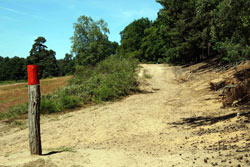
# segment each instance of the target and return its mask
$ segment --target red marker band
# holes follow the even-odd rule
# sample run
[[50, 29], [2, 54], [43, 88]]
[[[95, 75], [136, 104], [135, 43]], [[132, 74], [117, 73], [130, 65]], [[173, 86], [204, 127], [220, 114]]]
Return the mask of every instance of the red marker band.
[[38, 69], [38, 65], [27, 65], [28, 77], [28, 85], [37, 85], [39, 84], [38, 71], [39, 67]]

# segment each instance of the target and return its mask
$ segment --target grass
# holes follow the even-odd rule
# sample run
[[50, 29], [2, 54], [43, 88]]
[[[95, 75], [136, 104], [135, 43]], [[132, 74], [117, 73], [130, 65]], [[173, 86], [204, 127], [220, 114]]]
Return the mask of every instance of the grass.
[[27, 81], [23, 80], [19, 80], [17, 81], [0, 81], [0, 86], [5, 85], [15, 84], [20, 83], [24, 83]]
[[[80, 66], [76, 68], [75, 76], [71, 79], [68, 77], [45, 80], [41, 81], [41, 89], [42, 95], [40, 108], [41, 114], [51, 114], [73, 109], [84, 105], [96, 103], [100, 103], [104, 101], [111, 101], [133, 93], [138, 90], [137, 72], [138, 62], [133, 59], [127, 59], [114, 55], [104, 60], [94, 67]], [[27, 87], [25, 83], [20, 85], [16, 85], [12, 88], [6, 87], [7, 92], [4, 98], [2, 99], [7, 106], [3, 109], [8, 109], [7, 112], [0, 112], [0, 119], [15, 119], [27, 113], [27, 93]], [[69, 85], [65, 87], [67, 80], [70, 80]], [[13, 104], [20, 104], [14, 106]], [[0, 96], [1, 94], [1, 88], [0, 90]]]
[[76, 150], [72, 147], [63, 147], [65, 146], [57, 148], [51, 148], [47, 150], [50, 152], [67, 152], [76, 153]]
[[27, 122], [23, 120], [13, 120], [15, 121], [10, 121], [12, 122], [8, 125], [12, 128], [13, 126], [14, 128], [17, 127], [21, 130], [25, 129], [29, 126], [27, 126]]

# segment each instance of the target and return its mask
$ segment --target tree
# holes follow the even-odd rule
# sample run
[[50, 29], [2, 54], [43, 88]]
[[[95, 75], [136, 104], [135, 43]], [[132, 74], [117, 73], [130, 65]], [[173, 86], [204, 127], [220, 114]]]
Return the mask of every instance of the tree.
[[155, 63], [157, 62], [161, 63], [164, 62], [164, 53], [166, 50], [167, 45], [163, 39], [162, 38], [163, 35], [159, 35], [162, 33], [162, 29], [154, 23], [152, 26], [144, 30], [144, 38], [143, 36], [142, 41], [140, 49], [144, 56], [143, 57], [144, 61], [149, 62]]
[[73, 57], [73, 55], [71, 54], [66, 53], [64, 59], [58, 60], [58, 62], [57, 60], [60, 71], [60, 75], [62, 76], [66, 75], [70, 75], [74, 73], [75, 71], [75, 65]]
[[64, 60], [64, 68], [65, 74], [73, 74], [75, 70], [75, 69], [74, 65], [75, 67], [73, 56], [72, 54], [65, 54], [65, 56], [63, 60]]
[[34, 64], [39, 65], [40, 73], [41, 77], [44, 78], [51, 76], [58, 76], [59, 72], [59, 70], [56, 59], [55, 55], [57, 53], [52, 50], [47, 50], [47, 46], [45, 45], [46, 39], [43, 37], [38, 37], [33, 45], [31, 50], [30, 51], [30, 55], [27, 59], [28, 64]]
[[250, 0], [244, 0], [232, 1], [224, 0], [220, 2], [212, 12], [212, 27], [211, 34], [212, 40], [215, 44], [214, 48], [222, 55], [222, 61], [230, 63], [246, 59], [250, 59], [250, 30], [249, 32], [250, 26], [250, 10], [249, 8], [250, 4]]
[[206, 57], [211, 57], [213, 54], [217, 54], [217, 52], [214, 48], [214, 44], [215, 44], [211, 39], [211, 34], [213, 18], [212, 13], [214, 10], [218, 5], [220, 1], [221, 0], [198, 0], [196, 6], [196, 13], [195, 17], [199, 22], [201, 37], [202, 42], [201, 43], [201, 49], [203, 50], [202, 55]]
[[141, 49], [142, 40], [144, 36], [144, 31], [151, 26], [152, 22], [147, 18], [140, 18], [142, 19], [135, 20], [127, 26], [126, 26], [124, 30], [120, 32], [121, 37], [121, 41], [120, 52], [123, 56], [128, 57], [132, 56], [140, 60], [140, 61], [144, 61], [145, 58], [143, 52], [139, 49]]
[[164, 25], [165, 33], [159, 34], [164, 36], [160, 38], [164, 40], [167, 46], [164, 54], [164, 58], [167, 62], [180, 64], [198, 60], [202, 54], [202, 50], [200, 44], [202, 40], [201, 35], [202, 28], [200, 26], [200, 20], [196, 19], [195, 14], [196, 4], [196, 0], [188, 0], [184, 1], [180, 0], [171, 0], [167, 1], [161, 0], [157, 0], [164, 8], [159, 11], [157, 21], [159, 25]]
[[108, 36], [109, 30], [106, 23], [102, 19], [97, 21], [95, 21], [90, 17], [84, 16], [80, 16], [77, 21], [77, 23], [74, 23], [74, 30], [75, 28], [74, 34], [71, 38], [72, 44], [72, 53], [76, 55], [76, 64], [79, 65], [94, 65], [104, 59], [111, 54], [114, 54], [116, 50], [113, 50], [113, 43], [108, 40]]
[[156, 0], [164, 7], [159, 11], [157, 20], [155, 21], [160, 23], [158, 27], [165, 26], [165, 33], [159, 34], [167, 46], [164, 55], [167, 62], [178, 63], [185, 63], [196, 62], [209, 57], [220, 54], [224, 62], [233, 62], [249, 58], [250, 49], [249, 44], [250, 33], [249, 35], [250, 21], [250, 9], [249, 11], [250, 0], [230, 1], [232, 0], [184, 0]]
[[45, 58], [40, 61], [40, 64], [43, 68], [43, 72], [42, 76], [43, 78], [51, 76], [58, 76], [59, 74], [59, 70], [55, 55], [56, 55], [56, 52], [52, 50], [47, 50], [46, 52], [47, 54]]

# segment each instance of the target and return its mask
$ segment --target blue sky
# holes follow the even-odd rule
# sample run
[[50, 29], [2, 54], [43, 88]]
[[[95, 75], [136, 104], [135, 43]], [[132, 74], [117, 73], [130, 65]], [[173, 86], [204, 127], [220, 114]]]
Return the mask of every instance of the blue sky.
[[120, 37], [119, 33], [131, 22], [142, 17], [147, 17], [152, 20], [156, 19], [157, 13], [161, 7], [155, 0], [78, 0], [0, 0], [0, 56], [5, 57], [12, 57], [16, 56], [21, 57], [27, 57], [35, 39], [39, 36], [44, 36], [47, 40], [46, 44], [49, 49], [53, 49], [57, 53], [56, 57], [59, 59], [64, 57], [65, 53], [69, 53], [71, 48], [71, 42], [69, 38], [73, 35], [73, 23], [75, 23], [78, 17], [82, 15], [90, 16], [95, 20], [104, 19], [108, 24], [110, 31], [109, 40], [120, 42]]

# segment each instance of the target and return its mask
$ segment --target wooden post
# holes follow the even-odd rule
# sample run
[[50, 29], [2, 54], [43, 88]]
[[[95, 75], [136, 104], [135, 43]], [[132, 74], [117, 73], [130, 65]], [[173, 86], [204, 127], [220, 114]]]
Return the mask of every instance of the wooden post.
[[40, 130], [40, 87], [39, 80], [37, 74], [38, 70], [38, 66], [36, 65], [28, 65], [28, 83], [29, 87], [28, 88], [29, 94], [28, 111], [28, 115], [29, 135], [29, 143], [30, 151], [31, 155], [41, 155], [42, 153], [41, 141]]

